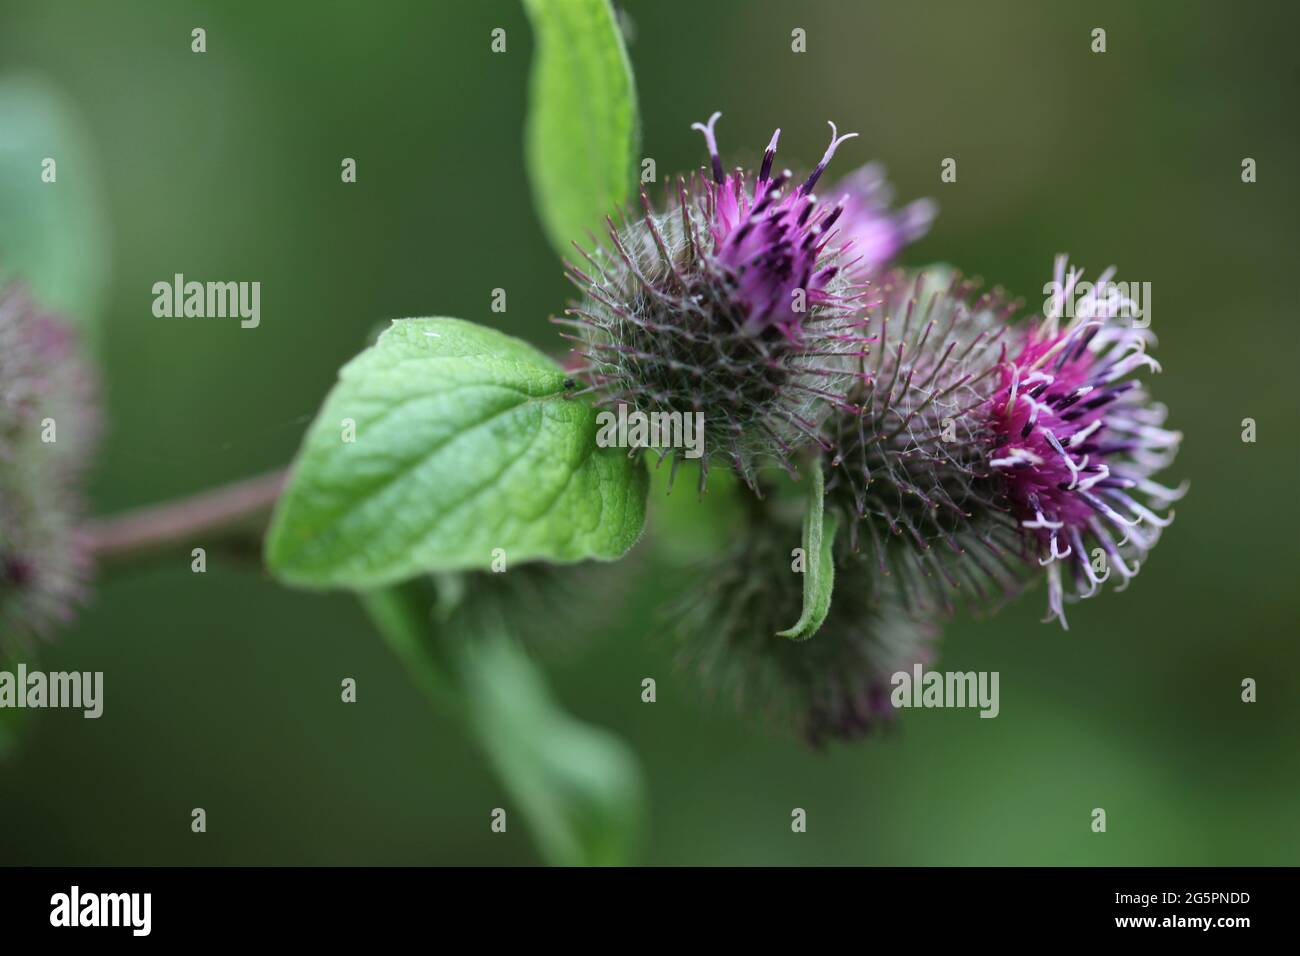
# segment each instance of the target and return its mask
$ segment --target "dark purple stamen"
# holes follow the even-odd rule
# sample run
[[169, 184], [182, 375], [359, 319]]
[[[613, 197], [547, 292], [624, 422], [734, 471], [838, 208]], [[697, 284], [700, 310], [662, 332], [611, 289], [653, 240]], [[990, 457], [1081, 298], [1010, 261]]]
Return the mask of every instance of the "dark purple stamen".
[[800, 188], [799, 192], [804, 195], [810, 192], [826, 169], [838, 146], [847, 139], [856, 137], [858, 133], [850, 133], [842, 136], [838, 136], [836, 125], [832, 122], [828, 122], [832, 130], [832, 140], [823, 157], [806, 181]]
[[[757, 182], [761, 183], [769, 179], [772, 165], [773, 163], [781, 130], [777, 127], [765, 151]], [[756, 191], [758, 186], [756, 183]]]

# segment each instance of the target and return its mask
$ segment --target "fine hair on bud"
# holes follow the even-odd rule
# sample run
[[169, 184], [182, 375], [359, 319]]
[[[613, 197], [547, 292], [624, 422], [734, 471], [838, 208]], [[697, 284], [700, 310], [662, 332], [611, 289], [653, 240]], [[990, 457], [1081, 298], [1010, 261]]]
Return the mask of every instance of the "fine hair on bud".
[[834, 740], [848, 741], [889, 725], [895, 714], [889, 698], [891, 674], [930, 660], [938, 626], [905, 613], [891, 587], [873, 587], [870, 575], [856, 575], [865, 586], [836, 587], [827, 619], [812, 637], [798, 642], [777, 634], [798, 620], [802, 607], [802, 575], [792, 570], [791, 550], [800, 544], [799, 522], [773, 519], [750, 524], [729, 552], [699, 566], [692, 575], [693, 592], [674, 612], [680, 664], [696, 674], [706, 691], [734, 704], [740, 712], [762, 716], [777, 732], [794, 734], [816, 748]]

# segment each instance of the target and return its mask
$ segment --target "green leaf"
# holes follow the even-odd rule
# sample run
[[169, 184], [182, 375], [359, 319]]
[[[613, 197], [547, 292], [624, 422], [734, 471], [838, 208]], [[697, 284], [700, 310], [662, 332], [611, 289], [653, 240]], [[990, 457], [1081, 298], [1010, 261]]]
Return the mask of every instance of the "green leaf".
[[805, 640], [813, 636], [824, 622], [830, 607], [834, 581], [833, 544], [837, 528], [837, 518], [833, 512], [827, 520], [824, 515], [824, 480], [819, 463], [812, 466], [808, 494], [808, 502], [803, 523], [802, 540], [805, 562], [803, 586], [803, 607], [798, 623], [777, 635], [797, 640]]
[[542, 673], [519, 645], [502, 635], [470, 635], [479, 638], [458, 642], [464, 656], [463, 669], [471, 725], [515, 804], [521, 808], [544, 858], [558, 865], [628, 865], [635, 852], [644, 814], [644, 783], [637, 759], [626, 743], [609, 731], [573, 718], [554, 701]]
[[[37, 304], [62, 313], [93, 335], [106, 292], [108, 277], [108, 230], [100, 195], [96, 161], [90, 138], [72, 104], [34, 77], [16, 76], [0, 80], [0, 279], [19, 277], [27, 283]], [[47, 159], [55, 161], [50, 171], [43, 165]], [[42, 181], [52, 171], [54, 182]]]
[[443, 621], [442, 599], [426, 578], [360, 595], [378, 629], [405, 664], [408, 672], [434, 703], [466, 721], [469, 732], [486, 753], [510, 800], [505, 807], [521, 812], [544, 860], [554, 865], [627, 865], [634, 857], [644, 827], [645, 785], [639, 763], [627, 744], [610, 732], [574, 718], [555, 700], [540, 669], [521, 646], [495, 625], [476, 632], [466, 632], [466, 620]]
[[[621, 557], [637, 540], [644, 524], [648, 478], [644, 464], [616, 448], [596, 447], [596, 412], [583, 401], [568, 398], [565, 372], [530, 345], [488, 328], [453, 318], [396, 320], [374, 345], [346, 365], [306, 437], [267, 535], [267, 564], [285, 582], [308, 587], [370, 588], [407, 579], [422, 572], [490, 567], [499, 548], [508, 563], [539, 559], [561, 562]], [[354, 441], [346, 440], [354, 422]]]
[[597, 232], [606, 217], [626, 205], [631, 193], [640, 135], [634, 81], [616, 18], [608, 0], [523, 0], [536, 35], [526, 136], [526, 159], [536, 207], [549, 240], [562, 256], [571, 253], [571, 241], [583, 241], [588, 232]]

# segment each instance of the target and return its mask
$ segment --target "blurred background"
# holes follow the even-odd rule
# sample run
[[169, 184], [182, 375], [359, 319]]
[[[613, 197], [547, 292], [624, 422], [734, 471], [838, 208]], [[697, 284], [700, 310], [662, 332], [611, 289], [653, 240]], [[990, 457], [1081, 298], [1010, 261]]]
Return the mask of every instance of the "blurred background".
[[[785, 164], [809, 167], [823, 152], [827, 118], [862, 134], [836, 156], [839, 171], [876, 157], [887, 164], [900, 200], [933, 195], [941, 215], [906, 263], [950, 262], [1040, 304], [1054, 253], [1067, 251], [1093, 275], [1113, 262], [1122, 280], [1149, 281], [1163, 373], [1152, 384], [1186, 443], [1169, 483], [1190, 477], [1193, 489], [1132, 589], [1072, 607], [1069, 633], [1044, 624], [1041, 588], [992, 619], [959, 618], [948, 627], [937, 667], [1001, 671], [1001, 716], [991, 721], [962, 710], [905, 712], [892, 733], [818, 754], [734, 713], [679, 670], [655, 616], [671, 588], [646, 554], [622, 613], [600, 615], [594, 634], [541, 656], [568, 709], [625, 737], [644, 763], [651, 803], [642, 861], [654, 864], [1300, 864], [1300, 644], [1297, 640], [1297, 342], [1294, 281], [1298, 213], [1296, 15], [1286, 3], [810, 3], [629, 1], [646, 154], [664, 176], [699, 165], [705, 153], [690, 124], [721, 109], [720, 140], [728, 165], [753, 159], [779, 124]], [[0, 76], [36, 75], [79, 110], [98, 169], [110, 255], [100, 304], [111, 429], [93, 487], [96, 511], [110, 512], [190, 492], [286, 463], [343, 361], [387, 318], [442, 314], [485, 322], [554, 350], [557, 331], [546, 321], [571, 295], [533, 213], [521, 156], [531, 35], [518, 3], [0, 0]], [[185, 555], [105, 581], [92, 608], [40, 659], [42, 668], [105, 671], [105, 716], [92, 722], [69, 710], [29, 713], [22, 741], [0, 766], [0, 864], [529, 864], [539, 860], [522, 826], [492, 835], [488, 813], [510, 803], [460, 726], [431, 710], [350, 597], [288, 592], [255, 568], [216, 559], [198, 576]], [[154, 320], [151, 285], [175, 274], [262, 282], [261, 328], [242, 331], [234, 320]], [[357, 679], [358, 704], [339, 704], [339, 681]], [[189, 811], [207, 809], [208, 834], [191, 834]], [[939, 183], [942, 158], [958, 159], [958, 182]], [[1239, 701], [1243, 677], [1259, 681], [1257, 704]], [[341, 158], [357, 159], [358, 182], [340, 183]], [[1108, 833], [1090, 832], [1091, 808], [1107, 809]], [[791, 807], [807, 809], [807, 833], [790, 832]], [[640, 702], [644, 676], [658, 680], [658, 703]], [[505, 316], [488, 309], [495, 287], [509, 292]], [[1241, 183], [1242, 158], [1258, 161], [1258, 183]], [[190, 53], [190, 29], [202, 26], [208, 53]], [[488, 49], [494, 27], [507, 29], [507, 54]], [[1107, 53], [1090, 52], [1092, 28], [1107, 29]], [[793, 28], [806, 29], [808, 53], [790, 52]], [[1241, 442], [1244, 417], [1258, 421], [1258, 443]], [[59, 162], [60, 182], [75, 180], [72, 154]]]

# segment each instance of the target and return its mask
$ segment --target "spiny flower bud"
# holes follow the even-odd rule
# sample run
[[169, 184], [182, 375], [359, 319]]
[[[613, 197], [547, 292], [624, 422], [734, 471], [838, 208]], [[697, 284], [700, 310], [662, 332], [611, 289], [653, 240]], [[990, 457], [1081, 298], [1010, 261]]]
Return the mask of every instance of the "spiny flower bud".
[[[880, 573], [893, 575], [908, 606], [952, 608], [952, 594], [965, 593], [986, 603], [1015, 593], [1042, 565], [1047, 567], [1049, 615], [1065, 624], [1063, 567], [1070, 573], [1070, 599], [1093, 596], [1112, 570], [1128, 581], [1171, 518], [1157, 513], [1185, 492], [1158, 484], [1151, 477], [1172, 462], [1182, 435], [1162, 428], [1167, 414], [1129, 374], [1142, 367], [1160, 368], [1144, 351], [1152, 335], [1121, 316], [1133, 303], [1119, 295], [1080, 295], [1075, 317], [1062, 328], [1059, 317], [1067, 300], [1073, 302], [1080, 273], [1067, 274], [1065, 258], [1057, 259], [1055, 293], [1045, 320], [1010, 325], [1015, 308], [995, 292], [973, 299], [970, 286], [956, 281], [947, 291], [931, 292], [921, 279], [886, 286], [884, 304], [869, 323], [875, 354], [864, 361], [863, 382], [830, 423], [835, 444], [827, 502], [849, 518], [848, 551], [869, 550]], [[1101, 276], [1096, 288], [1112, 288], [1110, 270]]]
[[977, 283], [934, 271], [910, 277], [896, 272], [883, 279], [883, 303], [872, 312], [867, 329], [873, 342], [848, 405], [834, 415], [829, 426], [836, 450], [829, 457], [827, 503], [846, 519], [841, 553], [866, 555], [874, 574], [890, 577], [908, 609], [952, 611], [954, 593], [990, 601], [1013, 593], [1025, 572], [1026, 547], [1004, 497], [1001, 476], [989, 463], [997, 440], [984, 412], [1015, 333], [1006, 324], [1015, 307], [999, 291], [977, 294]]
[[902, 612], [889, 588], [875, 589], [868, 574], [854, 574], [854, 587], [836, 588], [827, 619], [812, 638], [797, 642], [777, 634], [799, 619], [802, 608], [802, 575], [791, 569], [791, 546], [800, 540], [798, 524], [761, 520], [748, 526], [729, 553], [699, 569], [697, 593], [680, 609], [676, 630], [681, 646], [680, 659], [712, 691], [732, 701], [739, 710], [765, 713], [777, 730], [795, 733], [815, 747], [832, 739], [851, 740], [887, 724], [895, 714], [889, 698], [891, 675], [931, 659], [930, 643], [937, 637], [937, 627]]
[[[1032, 537], [1039, 564], [1047, 566], [1049, 616], [1066, 625], [1063, 603], [1066, 593], [1063, 569], [1069, 572], [1071, 599], [1092, 597], [1113, 571], [1126, 587], [1173, 516], [1157, 514], [1184, 494], [1186, 485], [1173, 490], [1152, 480], [1152, 475], [1173, 463], [1182, 435], [1164, 428], [1167, 413], [1130, 374], [1144, 367], [1158, 373], [1160, 365], [1144, 351], [1155, 336], [1123, 316], [1135, 305], [1110, 282], [1115, 270], [1107, 270], [1088, 294], [1073, 299], [1082, 271], [1067, 270], [1066, 256], [1056, 259], [1054, 293], [1044, 320], [1030, 324], [1011, 360], [1000, 367], [999, 387], [985, 409], [996, 444], [989, 464], [1003, 476], [1007, 497], [1023, 530]], [[1075, 316], [1063, 327], [1060, 322], [1066, 302], [1074, 302]]]
[[82, 481], [99, 432], [98, 387], [92, 371], [79, 360], [73, 329], [60, 318], [38, 310], [19, 286], [0, 287], [0, 648], [8, 649], [49, 633], [54, 625], [67, 621], [85, 594], [91, 563], [77, 526], [82, 510]]
[[[839, 145], [854, 134], [835, 135], [818, 165], [803, 182], [794, 187], [790, 171], [772, 171], [780, 130], [772, 136], [757, 174], [724, 171], [714, 135], [717, 114], [695, 127], [704, 133], [711, 160], [711, 178], [700, 172], [677, 182], [666, 212], [655, 212], [643, 190], [641, 216], [609, 227], [608, 246], [582, 252], [589, 271], [568, 265], [569, 277], [585, 295], [561, 322], [577, 327], [585, 377], [599, 405], [627, 404], [640, 413], [703, 413], [705, 462], [728, 464], [756, 492], [756, 471], [763, 462], [776, 461], [793, 473], [792, 457], [801, 447], [824, 442], [819, 429], [832, 408], [844, 401], [866, 342], [860, 332], [868, 291], [862, 265], [836, 228], [847, 206], [820, 202], [813, 190]], [[875, 215], [875, 207], [860, 201], [863, 216]], [[701, 469], [701, 489], [707, 479], [707, 467]]]

